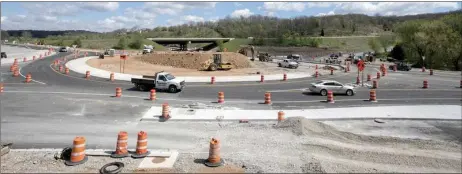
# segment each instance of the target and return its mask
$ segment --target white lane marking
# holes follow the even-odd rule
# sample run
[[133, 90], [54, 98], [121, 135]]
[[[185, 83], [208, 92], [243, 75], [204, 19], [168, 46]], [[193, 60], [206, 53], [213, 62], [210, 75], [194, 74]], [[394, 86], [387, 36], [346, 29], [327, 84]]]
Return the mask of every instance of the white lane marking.
[[[47, 84], [45, 83], [31, 79], [33, 82], [39, 83], [45, 85]], [[18, 70], [20, 75], [24, 78], [26, 78], [21, 72], [21, 68], [20, 66], [19, 70]]]
[[[4, 91], [4, 93], [12, 93], [16, 92], [20, 93], [53, 94], [61, 94], [82, 95], [88, 95], [111, 96], [115, 96], [112, 94], [88, 93], [83, 93], [61, 92], [49, 92], [29, 91]], [[377, 101], [388, 101], [407, 100], [462, 100], [461, 98], [395, 98], [393, 99], [377, 99]], [[309, 101], [275, 101], [271, 103], [309, 103], [322, 102], [327, 100], [311, 100]], [[201, 102], [210, 102], [214, 100], [196, 100], [180, 99], [158, 98], [158, 100], [163, 100], [180, 101]], [[232, 101], [226, 101], [226, 103], [252, 103], [254, 104], [262, 101], [258, 100], [234, 101], [230, 100]], [[339, 100], [334, 100], [337, 101], [365, 101], [369, 99], [341, 99]], [[148, 97], [132, 96], [126, 95], [122, 95], [122, 97], [137, 98], [145, 99]]]

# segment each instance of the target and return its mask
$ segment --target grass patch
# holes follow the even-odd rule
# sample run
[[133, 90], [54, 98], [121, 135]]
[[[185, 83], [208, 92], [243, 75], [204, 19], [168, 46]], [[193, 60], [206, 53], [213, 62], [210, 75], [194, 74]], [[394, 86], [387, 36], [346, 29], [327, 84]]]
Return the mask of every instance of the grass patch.
[[368, 51], [368, 50], [372, 51], [369, 47], [368, 42], [371, 37], [350, 37], [346, 38], [322, 38], [322, 42], [319, 47], [327, 47], [331, 49], [346, 51], [350, 52], [351, 51]]
[[240, 45], [246, 45], [251, 44], [252, 40], [248, 39], [237, 38], [235, 39], [230, 41], [223, 44], [224, 48], [227, 48], [228, 52], [235, 52], [239, 50], [240, 49]]

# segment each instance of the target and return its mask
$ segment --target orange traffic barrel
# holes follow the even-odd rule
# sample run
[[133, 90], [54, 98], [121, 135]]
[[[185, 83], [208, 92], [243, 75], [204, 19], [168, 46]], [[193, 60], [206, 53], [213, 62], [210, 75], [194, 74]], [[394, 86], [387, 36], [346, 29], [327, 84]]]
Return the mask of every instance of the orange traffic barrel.
[[372, 87], [374, 89], [378, 88], [378, 84], [376, 79], [375, 81], [374, 79]]
[[27, 62], [27, 58], [25, 56], [23, 59], [23, 62]]
[[122, 158], [127, 157], [129, 156], [128, 149], [128, 145], [127, 140], [128, 142], [128, 136], [127, 132], [123, 131], [120, 131], [118, 135], [117, 143], [116, 145], [116, 149], [111, 155], [112, 158]]
[[377, 102], [376, 97], [376, 91], [374, 90], [370, 90], [370, 99], [368, 99], [372, 102]]
[[283, 81], [286, 81], [287, 79], [287, 74], [285, 72], [283, 75]]
[[86, 143], [85, 137], [75, 137], [74, 141], [73, 142], [73, 146], [70, 159], [69, 161], [65, 161], [65, 164], [69, 166], [73, 166], [85, 163], [88, 159], [88, 158], [85, 153], [85, 145], [86, 147], [85, 141]]
[[433, 75], [433, 69], [430, 69], [430, 74], [428, 75]]
[[422, 67], [422, 72], [425, 72], [426, 71], [425, 67]]
[[278, 119], [277, 117], [278, 122], [280, 122], [284, 120], [285, 118], [284, 119], [285, 113], [283, 111], [279, 111], [278, 114]]
[[423, 87], [424, 89], [428, 88], [428, 82], [429, 81], [425, 80], [423, 82]]
[[19, 70], [17, 69], [15, 69], [13, 73], [13, 77], [18, 77], [19, 75]]
[[371, 75], [369, 74], [367, 74], [367, 81], [371, 81]]
[[110, 76], [110, 81], [114, 81], [114, 73], [111, 73]]
[[260, 82], [264, 82], [264, 75], [262, 73], [261, 77]]
[[31, 80], [31, 73], [28, 73], [26, 76], [25, 83], [27, 83], [31, 82], [32, 78]]
[[333, 68], [331, 68], [330, 71], [330, 75], [333, 75]]
[[319, 75], [318, 71], [315, 72], [315, 77], [317, 78]]
[[59, 67], [59, 72], [61, 72], [62, 74], [63, 70], [63, 66], [61, 64]]
[[168, 119], [170, 117], [169, 112], [170, 114], [169, 107], [168, 103], [164, 103], [163, 105], [162, 103], [162, 116], [164, 119]]
[[218, 92], [218, 103], [224, 103], [224, 92]]
[[85, 78], [88, 79], [90, 78], [90, 71], [86, 71]]
[[15, 68], [15, 65], [11, 65], [10, 68], [10, 72], [14, 72]]
[[215, 84], [215, 76], [212, 76], [211, 79], [211, 84]]
[[377, 77], [375, 78], [380, 79], [380, 72], [377, 72]]
[[224, 162], [223, 161], [220, 156], [220, 142], [218, 139], [214, 138], [212, 138], [211, 142], [210, 140], [209, 156], [205, 163], [206, 166], [211, 167], [215, 167], [222, 166]]
[[133, 154], [132, 155], [133, 158], [143, 158], [147, 156], [150, 153], [147, 148], [147, 133], [143, 131], [140, 131], [138, 134], [138, 138], [136, 148], [136, 152]]
[[115, 97], [121, 97], [122, 93], [122, 90], [119, 86], [118, 88], [117, 86], [116, 91]]
[[65, 70], [65, 74], [69, 74], [69, 68], [66, 67]]
[[151, 89], [150, 92], [150, 98], [149, 99], [153, 101], [156, 100], [156, 90], [155, 89]]
[[265, 98], [264, 103], [267, 104], [271, 104], [272, 103], [271, 100], [271, 93], [270, 92], [266, 92], [265, 94]]
[[333, 92], [329, 90], [327, 93], [327, 102], [330, 103], [334, 103], [334, 101]]
[[17, 64], [18, 62], [18, 60], [16, 59], [14, 59], [14, 63], [12, 64]]

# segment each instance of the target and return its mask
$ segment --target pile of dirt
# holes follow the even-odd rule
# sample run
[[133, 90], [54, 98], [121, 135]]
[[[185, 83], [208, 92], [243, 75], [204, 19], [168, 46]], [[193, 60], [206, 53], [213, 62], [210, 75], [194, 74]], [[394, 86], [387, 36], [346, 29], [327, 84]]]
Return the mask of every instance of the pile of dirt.
[[223, 62], [232, 64], [234, 69], [251, 68], [252, 66], [248, 58], [240, 54], [236, 53], [229, 52], [217, 53], [183, 52], [154, 52], [156, 53], [145, 55], [140, 55], [135, 58], [145, 63], [153, 64], [157, 65], [170, 66], [177, 68], [181, 68], [201, 70], [205, 70], [208, 68], [208, 64], [213, 61], [213, 54], [221, 54]]
[[302, 117], [290, 117], [281, 122], [276, 125], [276, 128], [285, 129], [287, 129], [291, 131], [296, 135], [302, 136], [302, 135], [323, 134], [329, 133], [336, 129], [330, 126], [317, 121], [309, 120]]

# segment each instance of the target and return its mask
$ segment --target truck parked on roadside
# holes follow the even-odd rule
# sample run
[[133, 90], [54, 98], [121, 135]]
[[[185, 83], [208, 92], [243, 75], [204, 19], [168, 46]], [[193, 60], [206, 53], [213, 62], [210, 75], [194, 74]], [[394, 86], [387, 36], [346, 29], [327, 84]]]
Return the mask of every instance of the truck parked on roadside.
[[132, 78], [131, 81], [139, 91], [147, 91], [151, 89], [162, 90], [166, 90], [171, 93], [176, 93], [182, 90], [185, 86], [185, 81], [183, 80], [177, 79], [176, 77], [169, 73], [162, 71], [161, 72], [157, 72], [154, 76], [145, 76], [144, 74], [142, 78]]
[[299, 65], [298, 63], [292, 60], [288, 59], [285, 59], [280, 62], [278, 64], [279, 67], [288, 68], [292, 68], [297, 69]]

